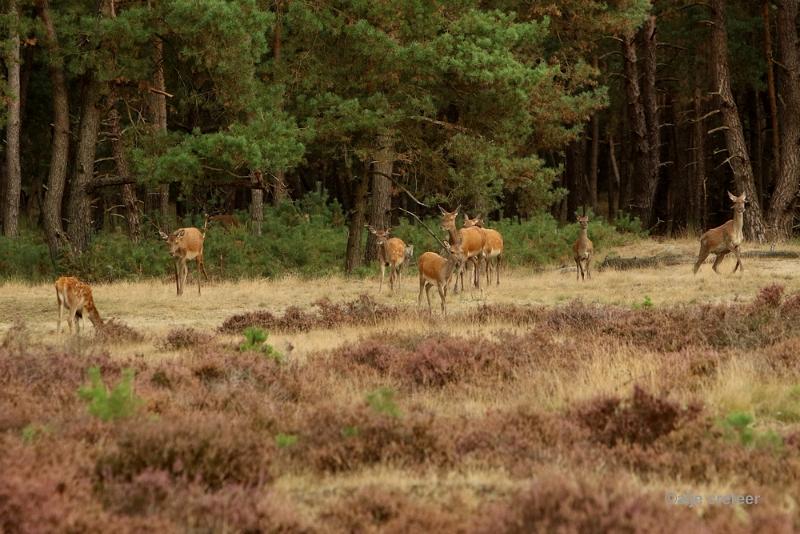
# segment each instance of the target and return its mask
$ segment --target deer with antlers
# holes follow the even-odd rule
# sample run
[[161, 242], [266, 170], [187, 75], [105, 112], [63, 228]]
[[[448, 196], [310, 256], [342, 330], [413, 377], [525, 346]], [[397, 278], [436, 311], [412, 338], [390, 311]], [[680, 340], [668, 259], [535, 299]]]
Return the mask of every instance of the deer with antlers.
[[55, 283], [59, 312], [57, 332], [61, 334], [61, 324], [64, 311], [67, 311], [67, 321], [71, 335], [75, 325], [76, 333], [80, 334], [80, 322], [84, 319], [83, 314], [84, 310], [96, 329], [102, 329], [104, 324], [94, 303], [91, 289], [89, 285], [74, 277], [59, 277]]
[[[449, 243], [452, 248], [460, 248], [462, 254], [465, 260], [470, 262], [475, 270], [474, 285], [480, 289], [480, 281], [479, 268], [485, 245], [485, 236], [482, 230], [476, 227], [457, 229], [455, 221], [460, 207], [452, 212], [448, 212], [439, 206], [442, 216], [441, 227], [449, 233]], [[457, 292], [458, 278], [459, 274], [461, 281], [461, 289], [463, 292], [464, 286], [464, 277], [465, 263], [459, 267], [454, 286], [454, 292]]]
[[502, 235], [496, 230], [484, 228], [484, 223], [480, 215], [470, 219], [466, 213], [464, 215], [464, 228], [478, 227], [483, 233], [485, 241], [483, 252], [483, 257], [486, 267], [486, 281], [488, 286], [490, 284], [492, 264], [490, 260], [495, 259], [496, 281], [498, 286], [500, 279], [499, 273], [500, 263], [500, 257], [504, 249], [504, 243]]
[[593, 252], [593, 243], [588, 237], [588, 216], [584, 215], [577, 218], [578, 222], [580, 226], [579, 235], [573, 246], [574, 257], [577, 267], [576, 276], [576, 280], [584, 280], [588, 277], [591, 280], [590, 267], [590, 263]]
[[728, 191], [728, 196], [733, 203], [734, 217], [718, 227], [709, 230], [700, 237], [700, 249], [698, 258], [692, 269], [695, 275], [709, 254], [714, 253], [716, 257], [711, 268], [718, 274], [718, 265], [728, 253], [733, 252], [737, 260], [733, 272], [735, 273], [740, 267], [743, 272], [743, 267], [740, 257], [740, 245], [743, 240], [743, 216], [745, 209], [746, 193], [737, 197]]
[[204, 226], [202, 231], [194, 227], [180, 228], [168, 235], [159, 228], [159, 233], [162, 239], [166, 241], [169, 247], [170, 255], [174, 258], [177, 292], [178, 297], [182, 295], [188, 274], [187, 261], [196, 260], [198, 268], [198, 295], [201, 294], [200, 279], [199, 272], [201, 271], [207, 282], [208, 278], [204, 265], [203, 252], [204, 241], [208, 225], [209, 216], [206, 216]]
[[376, 236], [378, 248], [378, 258], [381, 268], [381, 280], [379, 288], [379, 293], [382, 289], [382, 285], [385, 277], [385, 272], [386, 266], [389, 266], [390, 274], [390, 283], [391, 291], [394, 292], [395, 288], [395, 281], [398, 281], [401, 273], [401, 267], [406, 258], [406, 245], [401, 239], [394, 237], [389, 237], [390, 229], [378, 230], [367, 224], [367, 227], [372, 234]]

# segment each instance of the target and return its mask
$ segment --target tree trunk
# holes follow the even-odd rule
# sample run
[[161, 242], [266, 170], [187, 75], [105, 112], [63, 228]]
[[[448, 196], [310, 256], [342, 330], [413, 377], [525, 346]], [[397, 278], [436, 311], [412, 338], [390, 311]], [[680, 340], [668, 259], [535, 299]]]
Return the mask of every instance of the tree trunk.
[[91, 221], [91, 208], [89, 198], [89, 188], [93, 179], [95, 155], [101, 112], [99, 106], [100, 88], [98, 82], [89, 73], [82, 96], [81, 117], [74, 173], [70, 186], [70, 191], [68, 207], [68, 234], [72, 251], [79, 254], [87, 249], [92, 228]]
[[[155, 91], [150, 92], [150, 105], [152, 117], [151, 118], [154, 130], [160, 133], [166, 133], [167, 129], [167, 111], [165, 90], [166, 92], [163, 62], [163, 40], [159, 37], [155, 37], [153, 41], [153, 50], [154, 72], [153, 83]], [[161, 223], [166, 229], [171, 229], [171, 225], [169, 222], [169, 184], [162, 184], [158, 186], [159, 212]]]
[[641, 220], [643, 227], [648, 227], [652, 211], [651, 188], [655, 189], [649, 183], [651, 179], [650, 164], [650, 147], [647, 132], [647, 123], [644, 108], [641, 102], [636, 52], [634, 40], [632, 35], [627, 35], [623, 41], [623, 51], [626, 95], [629, 112], [628, 114], [630, 130], [632, 137], [631, 157], [633, 162], [633, 171], [631, 180], [632, 202], [628, 209], [632, 215], [636, 216]]
[[[262, 235], [263, 219], [263, 189], [259, 188], [251, 188], [250, 216], [251, 220], [251, 233], [256, 236]], [[251, 181], [254, 185], [258, 185], [259, 180], [262, 179], [262, 175], [261, 171], [254, 171], [251, 176]]]
[[348, 231], [348, 235], [345, 270], [348, 274], [361, 265], [361, 245], [364, 225], [365, 223], [366, 201], [369, 186], [370, 170], [370, 166], [366, 162], [362, 177], [357, 182], [353, 196], [353, 206]]
[[18, 232], [21, 186], [20, 141], [20, 40], [18, 32], [19, 16], [16, 0], [10, 0], [8, 9], [12, 34], [10, 46], [5, 61], [8, 72], [8, 119], [6, 131], [6, 182], [4, 214], [4, 235], [10, 237], [16, 237]]
[[703, 230], [705, 226], [706, 184], [705, 141], [706, 132], [703, 111], [701, 89], [696, 86], [693, 101], [694, 112], [693, 135], [693, 163], [692, 182], [690, 188], [691, 205], [689, 225], [692, 230]]
[[660, 130], [656, 84], [656, 72], [657, 68], [656, 53], [656, 17], [651, 15], [644, 24], [640, 34], [642, 44], [643, 56], [642, 101], [646, 123], [648, 152], [647, 173], [646, 178], [638, 192], [636, 202], [640, 207], [640, 217], [645, 226], [653, 225], [655, 196], [657, 191], [660, 172]]
[[53, 121], [52, 146], [47, 189], [44, 196], [43, 219], [47, 242], [51, 257], [54, 261], [58, 259], [63, 243], [62, 205], [69, 157], [69, 100], [65, 74], [60, 48], [52, 19], [48, 0], [41, 0], [38, 4], [39, 14], [45, 28], [46, 37], [45, 44], [50, 55], [49, 70], [53, 96]]
[[[282, 42], [283, 6], [283, 2], [279, 0], [276, 4], [276, 18], [273, 36], [273, 52], [274, 64], [276, 71], [280, 68], [281, 60]], [[288, 193], [285, 178], [285, 174], [283, 170], [278, 170], [275, 174], [275, 180], [273, 188], [273, 205], [278, 205], [286, 199]]]
[[615, 148], [612, 130], [609, 126], [608, 133], [609, 159], [608, 186], [608, 199], [609, 207], [608, 220], [611, 221], [615, 220], [619, 203], [619, 197], [618, 193], [620, 186], [621, 179], [615, 153]]
[[[769, 166], [769, 171], [772, 176], [776, 176], [778, 171], [780, 158], [780, 139], [775, 77], [774, 72], [774, 64], [770, 17], [770, 0], [763, 0], [762, 5], [762, 14], [764, 26], [764, 49], [767, 71], [767, 87], [769, 99], [770, 115], [772, 139], [772, 159]], [[764, 180], [762, 175], [762, 181], [769, 183], [773, 180]], [[779, 41], [783, 44], [783, 40], [779, 36]], [[779, 33], [780, 35], [780, 21], [779, 23]]]
[[[112, 153], [116, 163], [118, 176], [123, 180], [127, 182], [132, 182], [129, 164], [122, 140], [122, 132], [120, 124], [120, 116], [115, 106], [110, 110], [111, 128], [111, 139]], [[123, 202], [125, 206], [129, 237], [134, 243], [138, 243], [141, 238], [141, 228], [140, 217], [135, 190], [132, 183], [125, 183], [122, 187]]]
[[591, 123], [590, 167], [588, 175], [589, 195], [589, 200], [593, 213], [597, 214], [598, 210], [598, 170], [600, 134], [600, 130], [598, 112], [592, 116]]
[[728, 155], [725, 163], [729, 164], [733, 170], [737, 190], [735, 194], [745, 193], [750, 206], [744, 219], [744, 230], [746, 238], [762, 243], [766, 237], [766, 227], [755, 187], [751, 163], [747, 152], [745, 139], [735, 100], [731, 91], [728, 58], [727, 31], [725, 25], [725, 0], [711, 0], [713, 15], [713, 23], [711, 35], [711, 60], [713, 67], [715, 84], [719, 97]]
[[768, 225], [774, 233], [774, 238], [786, 238], [791, 235], [793, 220], [793, 206], [798, 190], [798, 183], [800, 179], [800, 157], [797, 152], [800, 147], [800, 54], [798, 54], [798, 38], [796, 24], [798, 9], [798, 0], [779, 0], [777, 21], [780, 57], [784, 79], [781, 84], [781, 138], [784, 145], [780, 149], [779, 170], [767, 217]]
[[[369, 223], [374, 227], [380, 229], [389, 228], [390, 220], [387, 215], [391, 208], [391, 178], [395, 156], [393, 135], [389, 134], [379, 134], [376, 140], [376, 149], [373, 156], [372, 191], [369, 212]], [[376, 237], [370, 233], [368, 239], [364, 257], [367, 263], [377, 259], [377, 246]]]

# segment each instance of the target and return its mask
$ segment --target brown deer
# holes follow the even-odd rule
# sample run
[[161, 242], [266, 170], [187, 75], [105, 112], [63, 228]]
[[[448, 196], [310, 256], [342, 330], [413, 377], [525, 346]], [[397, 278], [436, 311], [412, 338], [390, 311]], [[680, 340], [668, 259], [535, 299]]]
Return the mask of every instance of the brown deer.
[[[188, 273], [187, 261], [196, 260], [198, 268], [203, 274], [207, 282], [208, 278], [204, 265], [203, 248], [209, 218], [207, 217], [202, 231], [194, 227], [180, 228], [168, 235], [159, 229], [160, 236], [167, 242], [171, 255], [175, 261], [175, 268], [177, 292], [178, 297], [182, 295]], [[199, 271], [197, 276], [198, 286], [198, 295], [201, 294]]]
[[[104, 324], [94, 304], [92, 293], [90, 286], [74, 277], [61, 277], [56, 280], [55, 285], [59, 310], [57, 332], [61, 334], [61, 324], [64, 310], [67, 310], [67, 321], [71, 335], [75, 325], [76, 333], [80, 334], [80, 320], [85, 320], [82, 312], [86, 311], [90, 320], [97, 330], [103, 328]], [[75, 321], [76, 315], [79, 320]]]
[[378, 248], [378, 258], [381, 268], [381, 280], [378, 292], [382, 291], [382, 286], [385, 276], [385, 269], [388, 264], [390, 272], [390, 283], [391, 291], [394, 292], [395, 288], [395, 281], [399, 281], [399, 277], [401, 273], [400, 269], [406, 258], [406, 245], [401, 239], [393, 237], [389, 238], [390, 229], [378, 230], [368, 225], [369, 231], [376, 236]]
[[499, 273], [500, 267], [500, 257], [504, 249], [504, 243], [502, 235], [496, 230], [484, 228], [484, 224], [482, 219], [479, 215], [474, 218], [470, 219], [466, 213], [464, 215], [464, 228], [476, 227], [482, 230], [484, 235], [485, 243], [483, 251], [483, 256], [486, 266], [486, 277], [487, 285], [490, 284], [491, 274], [491, 260], [495, 259], [496, 281], [498, 286], [500, 279]]
[[[580, 226], [579, 235], [573, 246], [574, 257], [577, 267], [576, 280], [584, 280], [588, 277], [591, 280], [590, 267], [590, 263], [593, 252], [593, 246], [592, 242], [588, 237], [588, 216], [578, 216], [578, 222]], [[583, 265], [585, 262], [585, 270]]]
[[442, 313], [446, 315], [446, 302], [447, 288], [451, 277], [456, 273], [462, 270], [465, 261], [465, 257], [460, 246], [452, 247], [447, 243], [443, 243], [446, 258], [434, 252], [425, 252], [419, 258], [418, 263], [420, 286], [418, 298], [418, 307], [421, 306], [423, 290], [425, 290], [430, 314], [432, 311], [430, 295], [430, 288], [435, 284], [440, 296]]
[[[459, 208], [452, 212], [448, 212], [440, 207], [442, 215], [441, 227], [449, 233], [449, 243], [451, 247], [460, 249], [464, 257], [465, 261], [470, 261], [475, 270], [474, 285], [480, 289], [480, 283], [479, 268], [485, 244], [485, 237], [483, 232], [478, 227], [456, 229], [455, 223]], [[458, 277], [460, 274], [462, 292], [464, 288], [464, 277], [465, 263], [459, 267], [454, 286], [454, 292], [457, 292]]]
[[711, 252], [717, 255], [711, 268], [718, 274], [718, 265], [728, 253], [733, 252], [736, 257], [736, 264], [733, 270], [734, 274], [740, 267], [743, 273], [743, 267], [740, 257], [740, 245], [743, 240], [743, 215], [745, 211], [745, 205], [746, 193], [742, 194], [738, 197], [728, 192], [729, 198], [733, 203], [734, 217], [718, 227], [709, 230], [700, 236], [700, 249], [698, 257], [693, 268], [694, 275]]

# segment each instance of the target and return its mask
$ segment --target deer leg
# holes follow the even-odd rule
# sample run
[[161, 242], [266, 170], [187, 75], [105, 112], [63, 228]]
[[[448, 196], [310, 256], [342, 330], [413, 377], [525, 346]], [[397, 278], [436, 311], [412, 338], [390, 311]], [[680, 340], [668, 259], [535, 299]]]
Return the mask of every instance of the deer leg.
[[437, 284], [437, 288], [441, 299], [441, 304], [442, 314], [446, 316], [446, 295], [444, 290], [441, 284]]
[[495, 263], [496, 275], [496, 284], [499, 285], [500, 283], [500, 266], [501, 256], [499, 253], [496, 257]]
[[188, 278], [188, 262], [184, 259], [181, 264], [182, 272], [181, 293], [185, 289], [185, 285]]
[[381, 263], [381, 278], [379, 286], [379, 293], [382, 292], [382, 285], [384, 280], [385, 274], [385, 265], [382, 260]]
[[429, 314], [432, 314], [432, 309], [430, 295], [430, 290], [432, 286], [432, 284], [428, 283], [426, 283], [425, 288], [427, 301], [429, 309]]
[[591, 258], [591, 254], [589, 254], [586, 259], [586, 269], [585, 269], [588, 279], [591, 279], [590, 266]]
[[701, 247], [698, 256], [698, 258], [694, 265], [693, 270], [693, 274], [696, 274], [702, 264], [706, 259], [711, 251], [707, 250], [701, 243]]
[[179, 259], [175, 258], [174, 266], [176, 283], [176, 293], [179, 297], [181, 295], [180, 276], [179, 263]]
[[737, 246], [734, 249], [734, 253], [736, 257], [736, 264], [733, 271], [734, 274], [737, 270], [737, 269], [741, 268], [742, 273], [743, 271], [743, 265], [741, 264], [740, 255], [740, 248], [741, 247]]
[[[199, 255], [197, 265], [196, 274], [198, 285], [198, 295], [201, 295], [201, 284], [200, 273], [202, 264]], [[188, 268], [187, 266], [187, 270], [188, 272]]]
[[208, 277], [204, 264], [204, 259], [202, 253], [197, 256], [198, 265], [204, 276], [206, 281], [208, 281]]
[[62, 316], [64, 308], [63, 304], [60, 300], [60, 297], [59, 300], [59, 313], [57, 327], [57, 333], [60, 334], [62, 330]]
[[580, 281], [580, 279], [582, 272], [581, 260], [577, 257], [575, 258], [576, 266], [576, 281]]
[[425, 281], [421, 273], [420, 275], [419, 291], [418, 300], [418, 309], [421, 305], [423, 292], [425, 284]]
[[718, 267], [721, 262], [727, 254], [728, 252], [727, 250], [721, 252], [717, 254], [714, 263], [713, 261], [712, 269], [713, 269], [715, 273], [719, 274]]

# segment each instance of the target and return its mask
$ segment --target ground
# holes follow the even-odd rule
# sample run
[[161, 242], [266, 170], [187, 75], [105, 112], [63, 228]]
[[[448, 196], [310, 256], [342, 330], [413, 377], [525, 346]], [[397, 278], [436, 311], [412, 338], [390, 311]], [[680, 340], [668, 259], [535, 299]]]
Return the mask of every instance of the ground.
[[[30, 453], [30, 428], [48, 428], [38, 440], [67, 442], [92, 420], [73, 391], [85, 380], [86, 358], [101, 358], [110, 383], [117, 383], [122, 366], [136, 368], [135, 390], [146, 405], [133, 420], [100, 425], [98, 442], [74, 442], [88, 466], [69, 475], [95, 484], [71, 499], [99, 501], [97, 514], [77, 521], [83, 527], [100, 520], [130, 527], [141, 517], [160, 517], [168, 530], [187, 523], [186, 509], [223, 529], [276, 526], [260, 512], [280, 505], [292, 530], [351, 530], [353, 522], [372, 521], [372, 528], [470, 530], [487, 517], [502, 525], [523, 524], [526, 531], [547, 531], [554, 524], [580, 525], [616, 513], [632, 498], [641, 512], [635, 524], [690, 529], [697, 527], [755, 529], [755, 517], [787, 529], [799, 527], [795, 503], [800, 406], [796, 350], [800, 343], [793, 296], [800, 288], [796, 259], [745, 257], [743, 273], [730, 274], [735, 260], [726, 259], [718, 276], [707, 262], [695, 276], [691, 270], [696, 241], [644, 241], [612, 251], [622, 257], [670, 255], [686, 259], [677, 265], [619, 271], [596, 269], [605, 252], [601, 250], [590, 281], [576, 282], [574, 265], [536, 271], [518, 268], [502, 271], [500, 284], [448, 297], [449, 315], [442, 318], [434, 289], [432, 317], [417, 307], [418, 280], [408, 273], [394, 295], [376, 279], [323, 278], [204, 282], [200, 297], [191, 283], [180, 298], [169, 279], [93, 285], [94, 298], [101, 315], [131, 328], [142, 337], [96, 338], [88, 322], [82, 342], [56, 331], [57, 305], [52, 286], [10, 282], [0, 285], [0, 337], [5, 336], [0, 399], [12, 415], [0, 420], [0, 442], [36, 464], [49, 459], [47, 445]], [[199, 434], [221, 414], [245, 436], [270, 445], [269, 487], [242, 474], [224, 472], [225, 488], [252, 488], [255, 518], [228, 518], [222, 489], [208, 481], [211, 459], [197, 467], [202, 482], [190, 480], [148, 456], [147, 418], [157, 414], [169, 432], [183, 432], [185, 421], [198, 421]], [[238, 350], [243, 332], [222, 326], [232, 316], [266, 309], [278, 318], [296, 305], [309, 323], [270, 328], [268, 342], [283, 355], [283, 363], [256, 361]], [[15, 350], [39, 363], [48, 355], [75, 371], [46, 380], [61, 381], [62, 406], [49, 406], [35, 385], [44, 378], [19, 379], [28, 369]], [[732, 507], [664, 505], [664, 496], [673, 493], [697, 495], [762, 494], [760, 505]], [[149, 486], [156, 474], [168, 480], [162, 505], [121, 510], [107, 495]], [[364, 320], [362, 306], [319, 320], [314, 302], [327, 298], [335, 304], [356, 302], [366, 293], [377, 312]], [[141, 463], [107, 459], [128, 445]], [[558, 505], [547, 506], [547, 498], [579, 503], [568, 518]], [[215, 500], [223, 513], [199, 507], [195, 491]], [[247, 441], [217, 444], [235, 460]], [[15, 487], [0, 474], [0, 519], [11, 512], [3, 508], [3, 491]], [[597, 492], [611, 495], [587, 506]], [[796, 253], [800, 247], [785, 245], [778, 248]], [[177, 447], [178, 437], [159, 448]], [[748, 245], [746, 251], [770, 250]]]

